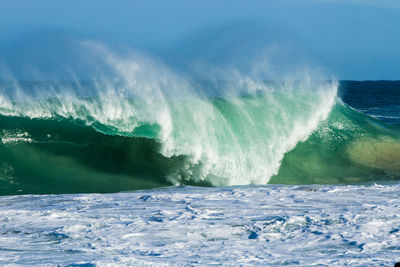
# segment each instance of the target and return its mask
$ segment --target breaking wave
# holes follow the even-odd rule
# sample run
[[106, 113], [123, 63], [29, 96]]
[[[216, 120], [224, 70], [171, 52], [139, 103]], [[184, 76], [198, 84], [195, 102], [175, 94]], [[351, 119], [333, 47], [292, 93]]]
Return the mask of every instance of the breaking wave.
[[3, 82], [0, 87], [0, 181], [2, 194], [33, 193], [109, 192], [183, 184], [213, 186], [278, 183], [300, 184], [309, 183], [342, 183], [398, 179], [400, 175], [400, 144], [398, 127], [384, 124], [347, 106], [337, 96], [338, 83], [334, 81], [315, 82], [310, 74], [303, 72], [301, 78], [285, 79], [281, 81], [264, 81], [258, 77], [231, 70], [215, 80], [196, 80], [172, 71], [159, 62], [138, 56], [134, 59], [117, 56], [102, 46], [95, 45], [95, 50], [100, 54], [112, 75], [90, 81], [56, 82]]

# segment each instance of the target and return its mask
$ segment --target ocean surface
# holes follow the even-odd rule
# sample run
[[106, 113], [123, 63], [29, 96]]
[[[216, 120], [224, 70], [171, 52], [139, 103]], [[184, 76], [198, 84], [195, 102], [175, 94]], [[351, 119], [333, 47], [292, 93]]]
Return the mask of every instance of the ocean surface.
[[221, 83], [189, 82], [170, 75], [149, 79], [136, 74], [136, 79], [113, 82], [0, 82], [0, 195], [0, 239], [0, 264], [77, 266], [129, 265], [134, 266], [248, 265], [355, 266], [390, 266], [400, 259], [400, 81], [320, 81], [273, 81], [242, 80]]

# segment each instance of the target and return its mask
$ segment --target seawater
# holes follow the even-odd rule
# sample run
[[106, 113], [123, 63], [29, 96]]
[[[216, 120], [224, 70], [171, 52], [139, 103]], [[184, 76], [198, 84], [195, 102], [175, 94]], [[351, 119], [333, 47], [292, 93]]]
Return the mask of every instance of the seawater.
[[[7, 94], [14, 85], [3, 84], [3, 93], [0, 108], [0, 174], [1, 194], [54, 193], [103, 193], [177, 185], [221, 186], [258, 184], [339, 184], [399, 180], [400, 173], [399, 85], [395, 82], [272, 82], [259, 82], [253, 81], [241, 86], [252, 88], [252, 92], [241, 95], [205, 96], [189, 93], [177, 97], [162, 93], [151, 97], [139, 90], [142, 86], [123, 83], [109, 85], [113, 89], [103, 96], [105, 84], [32, 82], [19, 84], [22, 93], [14, 97]], [[96, 96], [76, 95], [86, 91], [98, 91]], [[116, 94], [126, 89], [132, 96]], [[43, 97], [47, 92], [52, 92], [53, 97]], [[162, 102], [156, 104], [154, 97]]]
[[213, 265], [234, 266], [393, 266], [395, 261], [400, 261], [400, 205], [399, 194], [400, 186], [398, 182], [389, 184], [347, 185], [278, 186], [274, 185], [206, 188], [185, 186], [124, 193], [100, 194], [39, 195], [5, 196], [0, 198], [1, 230], [0, 241], [0, 263], [28, 266], [205, 266]]
[[[308, 94], [316, 83], [261, 83], [262, 90], [234, 98], [216, 96], [194, 99], [190, 106], [208, 108], [206, 114], [188, 113], [189, 105], [179, 100], [172, 105], [165, 99], [171, 109], [160, 118], [136, 109], [142, 104], [131, 98], [122, 98], [126, 111], [110, 109], [118, 98], [109, 97], [109, 103], [99, 96], [69, 96], [46, 98], [29, 96], [17, 97], [2, 94], [0, 119], [1, 135], [0, 165], [1, 191], [0, 204], [0, 264], [30, 266], [182, 266], [211, 265], [390, 266], [400, 259], [399, 158], [400, 87], [398, 82], [366, 82], [342, 81], [337, 84], [329, 81]], [[30, 82], [20, 87], [60, 87], [64, 89], [73, 85]], [[208, 144], [206, 152], [195, 146], [197, 140]], [[204, 126], [208, 132], [195, 132], [196, 126]], [[292, 91], [289, 86], [302, 86], [306, 90]], [[302, 134], [293, 136], [299, 129], [305, 130]], [[79, 85], [93, 89], [94, 84]], [[257, 153], [267, 147], [269, 152]], [[229, 185], [253, 183], [260, 185]], [[141, 188], [146, 190], [122, 192]], [[249, 130], [242, 130], [246, 122]], [[269, 175], [262, 175], [266, 167]], [[263, 133], [270, 139], [263, 140]], [[53, 195], [49, 193], [71, 193]]]

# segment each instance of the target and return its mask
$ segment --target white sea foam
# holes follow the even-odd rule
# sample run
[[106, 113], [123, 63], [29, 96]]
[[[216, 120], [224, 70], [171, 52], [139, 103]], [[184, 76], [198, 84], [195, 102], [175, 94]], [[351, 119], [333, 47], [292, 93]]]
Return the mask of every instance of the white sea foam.
[[2, 130], [0, 136], [1, 136], [0, 139], [3, 144], [11, 143], [15, 143], [24, 142], [29, 143], [33, 141], [28, 132], [23, 132], [16, 130], [17, 131]]
[[393, 266], [394, 261], [399, 261], [400, 243], [400, 201], [398, 195], [400, 184], [383, 185], [335, 186], [263, 186], [211, 188], [177, 187], [167, 189], [114, 194], [44, 195], [6, 196], [0, 197], [0, 245], [0, 264], [36, 265], [45, 266], [80, 264], [104, 266], [177, 266], [222, 264], [227, 265], [248, 265], [353, 266]]

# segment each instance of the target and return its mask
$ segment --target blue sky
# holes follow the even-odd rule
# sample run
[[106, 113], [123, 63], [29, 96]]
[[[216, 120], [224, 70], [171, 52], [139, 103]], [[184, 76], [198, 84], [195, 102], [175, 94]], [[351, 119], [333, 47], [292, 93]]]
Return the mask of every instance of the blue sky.
[[[312, 61], [328, 69], [340, 79], [400, 79], [400, 1], [341, 0], [333, 1], [328, 0], [312, 1], [300, 0], [272, 1], [251, 0], [247, 1], [209, 0], [199, 1], [187, 0], [107, 1], [77, 0], [63, 1], [41, 0], [1, 0], [0, 5], [0, 60], [15, 73], [22, 72], [22, 65], [30, 64], [39, 68], [49, 65], [47, 57], [59, 55], [66, 58], [64, 40], [76, 39], [81, 40], [91, 39], [100, 40], [114, 47], [123, 46], [142, 50], [171, 62], [178, 62], [201, 56], [208, 57], [212, 60], [231, 47], [241, 47], [241, 40], [248, 39], [258, 43], [286, 43]], [[221, 34], [231, 34], [221, 39]]]

